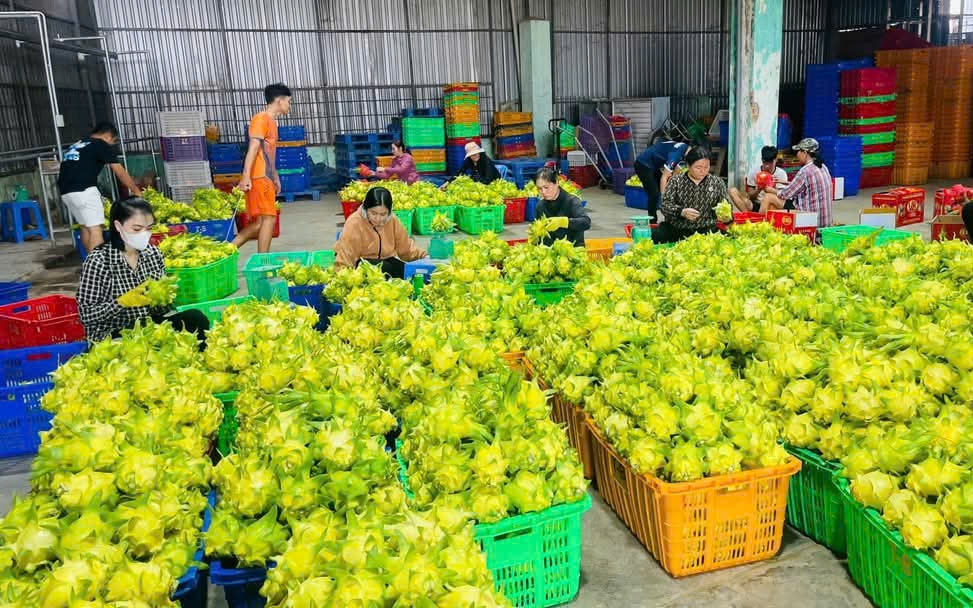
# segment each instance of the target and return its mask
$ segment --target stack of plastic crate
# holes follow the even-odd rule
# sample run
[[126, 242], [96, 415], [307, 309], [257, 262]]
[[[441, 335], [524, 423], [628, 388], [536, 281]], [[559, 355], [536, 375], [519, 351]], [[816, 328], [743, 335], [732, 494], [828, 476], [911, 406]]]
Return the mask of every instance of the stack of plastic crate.
[[481, 144], [480, 112], [478, 90], [478, 83], [455, 83], [444, 87], [444, 106], [446, 114], [446, 128], [447, 132], [446, 153], [447, 170], [454, 175], [462, 165], [465, 159], [465, 146], [471, 142]]
[[934, 130], [935, 138], [929, 177], [949, 179], [956, 179], [968, 176], [971, 162], [971, 144], [973, 140], [970, 123], [973, 93], [973, 47], [969, 46], [930, 48], [930, 72], [929, 113], [935, 124]]
[[165, 177], [172, 199], [183, 202], [191, 202], [196, 189], [212, 187], [205, 132], [204, 116], [202, 112], [194, 111], [158, 112], [160, 145], [164, 162]]
[[403, 143], [410, 151], [416, 164], [417, 172], [427, 174], [444, 173], [446, 169], [446, 140], [443, 117], [418, 116], [402, 117], [401, 123]]
[[230, 192], [240, 181], [244, 164], [243, 151], [239, 144], [208, 144], [208, 151], [209, 162], [214, 186], [225, 192]]
[[281, 183], [281, 193], [294, 193], [303, 192], [308, 189], [308, 181], [309, 165], [307, 149], [306, 130], [303, 125], [278, 126], [278, 142], [276, 151], [275, 164]]
[[889, 68], [865, 68], [841, 72], [841, 91], [839, 117], [840, 133], [850, 135], [873, 136], [868, 142], [863, 140], [862, 155], [862, 170], [860, 184], [862, 188], [886, 186], [891, 183], [895, 155], [896, 105], [896, 70]]
[[338, 174], [345, 178], [357, 179], [359, 175], [358, 166], [365, 165], [372, 169], [377, 169], [376, 161], [378, 156], [391, 155], [391, 143], [400, 135], [396, 133], [380, 132], [376, 133], [339, 133], [335, 135], [335, 167]]
[[613, 143], [609, 145], [605, 151], [606, 156], [606, 160], [611, 167], [618, 167], [620, 163], [624, 167], [631, 167], [634, 165], [635, 153], [633, 145], [632, 136], [631, 123], [627, 117], [614, 115], [607, 117], [612, 127]]
[[576, 127], [565, 122], [567, 121], [562, 121], [560, 125], [560, 132], [559, 139], [561, 156], [566, 158], [568, 152], [573, 151], [577, 149], [576, 142]]
[[895, 150], [895, 161], [893, 167], [892, 182], [901, 185], [913, 185], [927, 183], [932, 159], [932, 136], [935, 123], [928, 119], [929, 75], [931, 53], [929, 49], [884, 50], [876, 52], [876, 63], [878, 67], [895, 69], [897, 81]]
[[533, 118], [530, 112], [494, 112], [494, 144], [497, 157], [503, 159], [508, 159], [537, 156], [533, 127]]
[[838, 131], [838, 103], [841, 71], [870, 67], [874, 64], [871, 57], [825, 64], [808, 64], [805, 71], [806, 87], [804, 126], [804, 137], [834, 136]]
[[863, 136], [820, 136], [818, 140], [820, 145], [820, 153], [823, 160], [833, 177], [839, 177], [844, 178], [844, 192], [847, 197], [857, 195], [860, 185], [862, 166]]

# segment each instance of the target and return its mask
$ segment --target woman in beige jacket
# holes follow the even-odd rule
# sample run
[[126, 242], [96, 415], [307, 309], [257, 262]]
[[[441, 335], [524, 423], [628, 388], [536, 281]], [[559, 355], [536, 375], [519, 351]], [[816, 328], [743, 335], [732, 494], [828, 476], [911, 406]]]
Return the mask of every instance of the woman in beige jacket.
[[385, 273], [392, 278], [404, 278], [404, 263], [426, 257], [426, 252], [417, 247], [399, 220], [392, 212], [392, 195], [385, 187], [374, 187], [368, 191], [359, 210], [348, 218], [338, 241], [335, 246], [336, 258], [335, 265], [338, 269], [356, 267], [361, 260], [377, 265], [381, 265]]

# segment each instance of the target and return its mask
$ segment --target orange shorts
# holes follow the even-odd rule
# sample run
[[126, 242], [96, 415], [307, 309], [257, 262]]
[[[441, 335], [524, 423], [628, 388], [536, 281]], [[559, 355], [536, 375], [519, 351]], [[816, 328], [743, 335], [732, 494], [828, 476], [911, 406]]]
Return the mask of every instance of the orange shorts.
[[252, 217], [257, 217], [262, 215], [271, 216], [276, 216], [276, 190], [273, 181], [267, 178], [252, 178], [251, 187], [246, 193], [246, 210], [248, 215]]

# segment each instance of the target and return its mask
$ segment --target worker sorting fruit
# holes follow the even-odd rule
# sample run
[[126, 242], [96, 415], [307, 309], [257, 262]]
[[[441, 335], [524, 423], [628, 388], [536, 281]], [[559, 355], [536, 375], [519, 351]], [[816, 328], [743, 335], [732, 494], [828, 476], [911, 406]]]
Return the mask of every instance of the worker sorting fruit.
[[385, 274], [392, 278], [404, 278], [404, 263], [426, 257], [426, 252], [416, 246], [397, 217], [392, 213], [393, 203], [392, 196], [389, 190], [383, 187], [374, 187], [367, 192], [363, 202], [358, 211], [349, 217], [335, 246], [335, 265], [337, 269], [356, 267], [362, 260], [382, 267]]
[[196, 309], [173, 313], [170, 306], [175, 298], [177, 286], [174, 279], [166, 278], [162, 251], [150, 242], [154, 220], [153, 210], [149, 203], [139, 197], [113, 203], [110, 211], [109, 240], [92, 250], [83, 264], [77, 296], [79, 315], [88, 340], [92, 342], [119, 336], [122, 330], [131, 328], [145, 318], [157, 323], [168, 321], [178, 330], [195, 332], [202, 342], [210, 325], [206, 316]]
[[557, 172], [552, 168], [546, 167], [539, 170], [534, 179], [540, 198], [537, 207], [535, 224], [548, 234], [541, 241], [548, 245], [557, 240], [566, 239], [577, 247], [585, 246], [584, 232], [591, 228], [591, 221], [578, 197], [565, 191], [559, 185]]
[[693, 147], [686, 153], [685, 160], [690, 170], [684, 174], [676, 175], [669, 180], [667, 187], [662, 196], [661, 209], [666, 219], [652, 230], [652, 240], [657, 243], [673, 243], [687, 238], [698, 233], [709, 233], [718, 231], [717, 222], [732, 219], [732, 215], [727, 201], [728, 193], [727, 187], [723, 180], [710, 173], [709, 149], [701, 147]]

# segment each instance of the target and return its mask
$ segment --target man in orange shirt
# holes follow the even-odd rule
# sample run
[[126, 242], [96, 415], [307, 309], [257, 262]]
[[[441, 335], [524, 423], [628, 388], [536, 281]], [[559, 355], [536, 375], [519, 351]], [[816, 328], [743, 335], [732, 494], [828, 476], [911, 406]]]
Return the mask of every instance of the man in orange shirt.
[[269, 252], [276, 220], [276, 197], [282, 188], [275, 166], [275, 157], [278, 138], [276, 118], [289, 114], [291, 95], [290, 89], [282, 83], [267, 85], [264, 92], [267, 104], [264, 110], [253, 117], [249, 127], [249, 144], [239, 188], [246, 193], [246, 210], [248, 215], [255, 220], [240, 232], [233, 241], [238, 248], [253, 239], [257, 238], [259, 254]]

